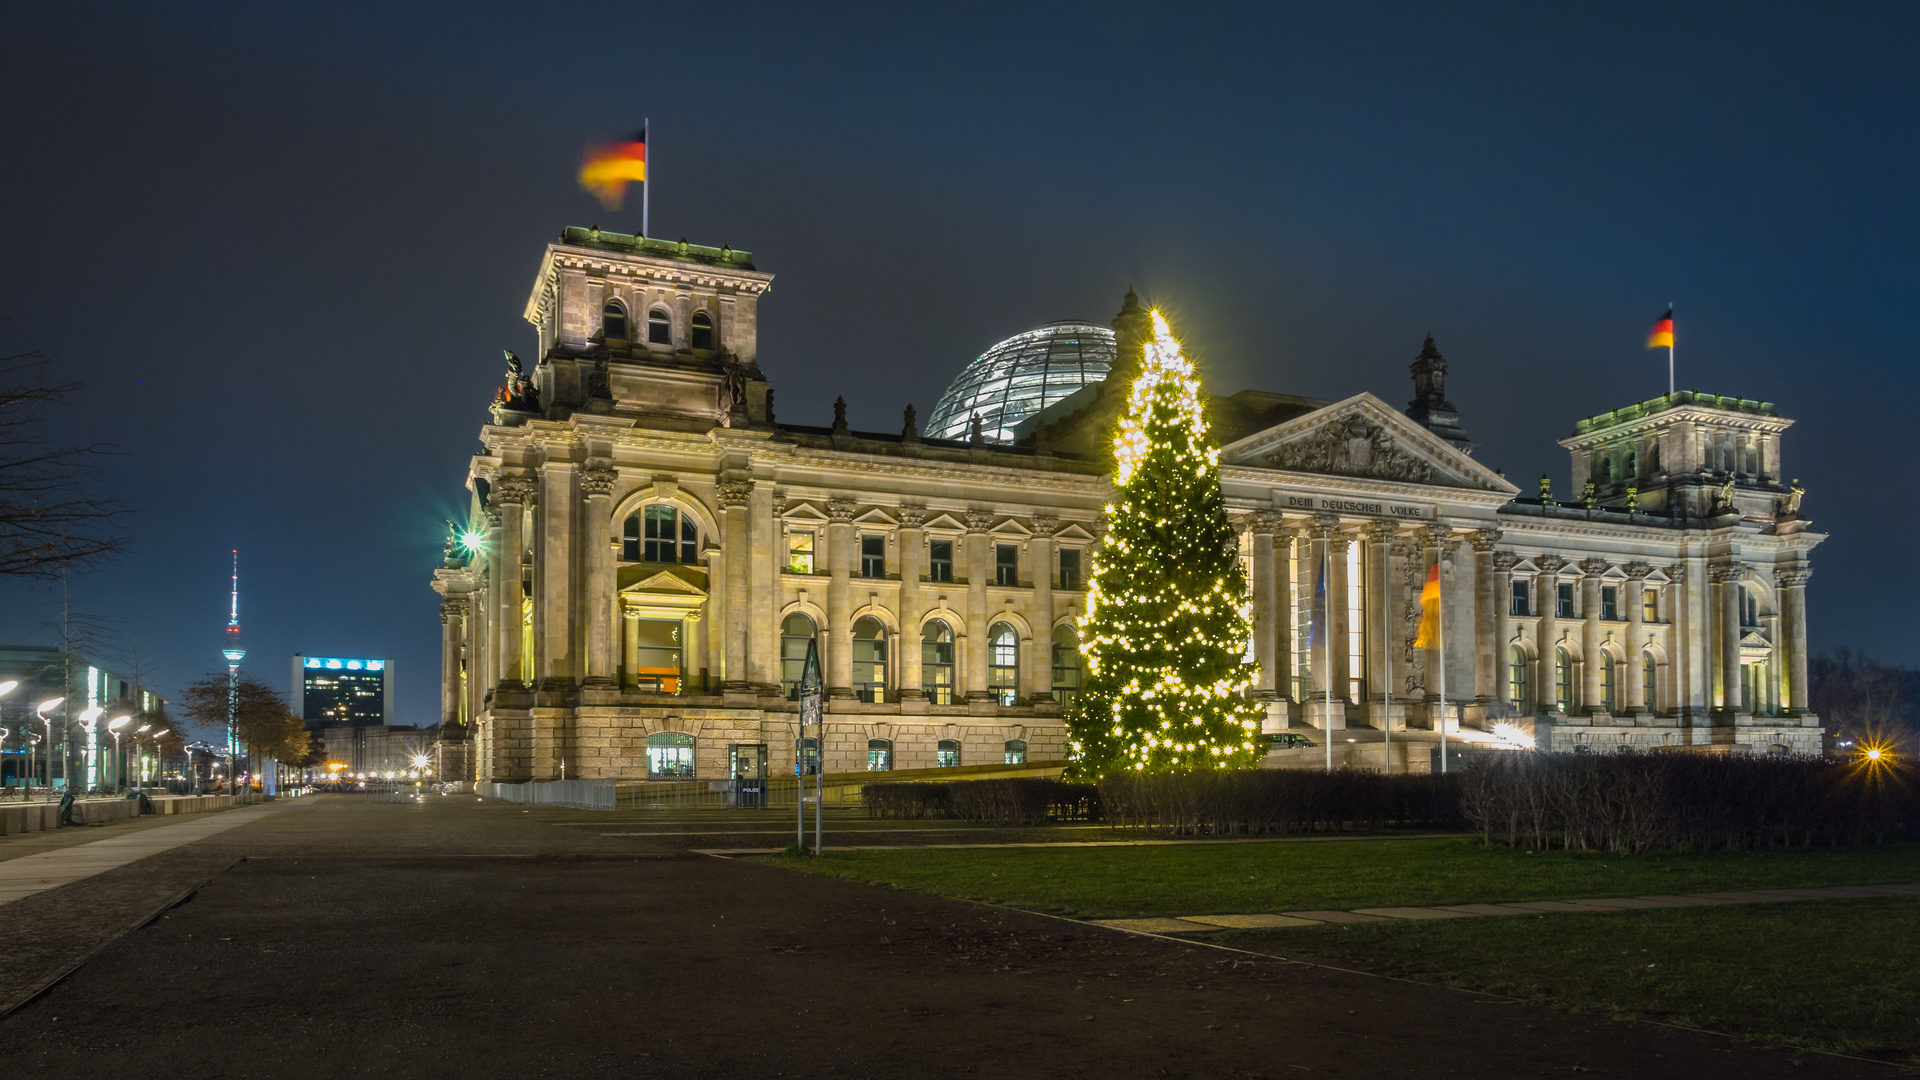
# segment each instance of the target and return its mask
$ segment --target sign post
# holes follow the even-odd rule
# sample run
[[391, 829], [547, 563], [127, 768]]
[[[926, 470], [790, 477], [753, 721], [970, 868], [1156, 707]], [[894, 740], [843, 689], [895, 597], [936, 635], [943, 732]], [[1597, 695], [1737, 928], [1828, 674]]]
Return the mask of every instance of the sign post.
[[812, 770], [816, 778], [815, 793], [812, 799], [816, 809], [814, 854], [821, 854], [823, 837], [823, 751], [824, 737], [822, 680], [816, 642], [809, 641], [798, 690], [799, 710], [799, 737], [796, 741], [796, 789], [797, 823], [796, 846], [805, 851], [805, 839], [805, 778], [809, 762], [806, 752], [809, 727], [814, 731]]

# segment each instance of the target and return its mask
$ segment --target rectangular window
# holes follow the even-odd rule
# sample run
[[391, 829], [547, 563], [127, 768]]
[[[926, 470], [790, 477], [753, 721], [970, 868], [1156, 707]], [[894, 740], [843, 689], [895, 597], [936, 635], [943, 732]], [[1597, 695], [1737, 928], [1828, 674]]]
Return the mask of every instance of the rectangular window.
[[930, 540], [929, 580], [933, 582], [953, 582], [954, 544], [953, 540]]
[[1077, 590], [1081, 588], [1081, 553], [1079, 549], [1063, 549], [1060, 553], [1060, 588], [1064, 590]]
[[885, 545], [885, 537], [877, 535], [861, 535], [861, 576], [868, 578], [884, 578], [886, 574]]
[[1529, 598], [1528, 585], [1525, 581], [1515, 580], [1512, 584], [1512, 594], [1510, 614], [1517, 616], [1525, 616], [1529, 614]]
[[1606, 620], [1615, 620], [1619, 619], [1617, 599], [1617, 586], [1601, 586], [1601, 619]]
[[681, 563], [687, 565], [695, 565], [698, 561], [698, 532], [696, 523], [690, 516], [681, 515], [680, 533]]
[[1345, 541], [1347, 589], [1347, 639], [1349, 682], [1348, 689], [1349, 700], [1356, 702], [1364, 700], [1363, 676], [1364, 672], [1364, 637], [1365, 615], [1361, 546], [1358, 541]]
[[1642, 618], [1644, 622], [1653, 623], [1659, 622], [1658, 609], [1659, 588], [1649, 583], [1642, 586]]
[[995, 547], [996, 584], [1003, 586], [1018, 586], [1018, 546], [1010, 544], [1000, 544]]
[[1557, 604], [1556, 615], [1561, 618], [1574, 618], [1574, 587], [1572, 583], [1558, 583], [1557, 588]]
[[789, 553], [788, 572], [798, 574], [814, 574], [815, 534], [811, 531], [794, 530], [789, 535]]

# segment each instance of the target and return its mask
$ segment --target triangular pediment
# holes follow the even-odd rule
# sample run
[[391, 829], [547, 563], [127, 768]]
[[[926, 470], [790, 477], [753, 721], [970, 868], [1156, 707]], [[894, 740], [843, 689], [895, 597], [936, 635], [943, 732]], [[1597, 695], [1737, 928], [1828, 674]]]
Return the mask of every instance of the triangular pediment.
[[873, 526], [891, 527], [897, 524], [897, 520], [880, 509], [876, 508], [858, 516], [853, 520], [858, 524]]
[[810, 503], [801, 501], [789, 505], [782, 515], [785, 520], [799, 522], [825, 522], [829, 520], [828, 516]]
[[705, 571], [697, 567], [643, 565], [622, 567], [619, 575], [623, 580], [631, 574], [634, 580], [622, 582], [619, 587], [621, 594], [678, 595], [703, 598], [707, 596]]
[[1054, 535], [1056, 542], [1062, 541], [1091, 542], [1094, 538], [1092, 533], [1076, 523], [1067, 523], [1057, 529]]
[[1362, 393], [1254, 434], [1221, 448], [1221, 462], [1226, 465], [1424, 486], [1444, 487], [1515, 496], [1520, 490], [1483, 465], [1370, 393]]
[[965, 525], [948, 514], [941, 513], [924, 521], [923, 528], [930, 531], [942, 531], [965, 532]]

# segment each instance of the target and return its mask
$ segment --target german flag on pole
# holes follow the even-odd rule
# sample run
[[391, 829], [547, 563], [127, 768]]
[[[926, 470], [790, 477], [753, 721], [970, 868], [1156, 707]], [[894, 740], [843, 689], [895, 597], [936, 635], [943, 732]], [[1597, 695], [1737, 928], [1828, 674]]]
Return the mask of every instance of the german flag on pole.
[[1647, 348], [1672, 348], [1674, 344], [1673, 314], [1670, 310], [1654, 324], [1648, 336]]
[[580, 184], [595, 195], [608, 210], [618, 209], [622, 203], [627, 183], [646, 181], [646, 132], [644, 128], [630, 140], [610, 146], [590, 147], [584, 159], [579, 175]]
[[1423, 612], [1414, 647], [1425, 648], [1436, 646], [1438, 640], [1441, 597], [1439, 566], [1437, 562], [1430, 571], [1421, 593], [1421, 601]]

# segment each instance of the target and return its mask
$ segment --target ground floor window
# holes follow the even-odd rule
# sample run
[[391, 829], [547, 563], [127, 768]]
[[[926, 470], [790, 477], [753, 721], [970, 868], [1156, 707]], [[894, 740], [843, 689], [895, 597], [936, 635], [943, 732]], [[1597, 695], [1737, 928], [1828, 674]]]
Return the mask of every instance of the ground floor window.
[[648, 771], [650, 778], [689, 778], [695, 776], [694, 757], [695, 740], [690, 735], [668, 732], [649, 735], [647, 745]]
[[1658, 713], [1660, 709], [1658, 686], [1658, 670], [1656, 662], [1651, 653], [1642, 653], [1643, 704], [1648, 711]]
[[856, 697], [863, 702], [882, 703], [887, 700], [887, 638], [885, 626], [873, 617], [864, 617], [855, 623], [852, 647], [852, 682]]
[[1064, 624], [1053, 630], [1052, 645], [1052, 695], [1059, 704], [1069, 704], [1081, 685], [1082, 678], [1081, 655], [1075, 630], [1070, 624]]
[[790, 614], [782, 623], [780, 642], [781, 670], [781, 682], [787, 700], [797, 700], [800, 681], [804, 673], [805, 661], [808, 649], [815, 639], [815, 625], [809, 617], [800, 613]]
[[941, 768], [958, 767], [960, 763], [960, 744], [955, 740], [939, 740], [936, 751], [936, 766]]
[[1013, 705], [1018, 695], [1018, 634], [1010, 624], [996, 622], [989, 632], [988, 688], [1002, 705]]
[[955, 660], [954, 635], [948, 624], [941, 620], [936, 619], [928, 622], [923, 629], [922, 662], [922, 684], [930, 702], [939, 705], [953, 705], [955, 687], [954, 680]]
[[1602, 697], [1603, 710], [1610, 715], [1617, 712], [1616, 677], [1616, 664], [1611, 654], [1603, 651], [1601, 655]]
[[1527, 658], [1523, 649], [1516, 645], [1510, 647], [1509, 654], [1510, 700], [1513, 707], [1517, 712], [1531, 712], [1529, 707]]
[[1023, 740], [1007, 740], [1004, 745], [1005, 763], [1009, 765], [1026, 763], [1027, 747]]
[[1572, 699], [1571, 658], [1565, 648], [1555, 648], [1555, 669], [1556, 707], [1563, 713], [1572, 711]]
[[880, 772], [891, 771], [892, 765], [892, 744], [889, 740], [874, 739], [868, 741], [868, 772]]

